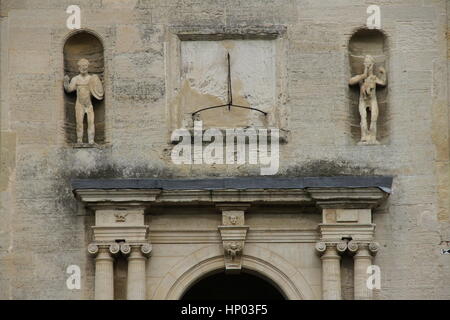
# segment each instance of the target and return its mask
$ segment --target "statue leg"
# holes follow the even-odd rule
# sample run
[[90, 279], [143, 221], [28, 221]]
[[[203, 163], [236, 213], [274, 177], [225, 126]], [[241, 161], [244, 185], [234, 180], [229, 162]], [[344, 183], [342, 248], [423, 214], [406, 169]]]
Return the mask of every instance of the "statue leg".
[[371, 114], [370, 133], [370, 138], [371, 142], [375, 143], [379, 143], [377, 141], [377, 121], [379, 113], [378, 105], [376, 99], [373, 99], [371, 102]]
[[75, 107], [76, 119], [76, 129], [77, 139], [77, 143], [83, 143], [83, 128], [84, 112], [84, 108], [81, 104], [77, 103], [76, 103]]
[[93, 144], [94, 143], [95, 133], [94, 111], [92, 105], [90, 105], [87, 110], [88, 126], [88, 138], [89, 144]]
[[361, 119], [360, 125], [361, 127], [361, 142], [366, 142], [367, 140], [368, 131], [367, 116], [366, 105], [364, 100], [362, 99], [364, 98], [360, 98], [359, 107], [359, 111]]

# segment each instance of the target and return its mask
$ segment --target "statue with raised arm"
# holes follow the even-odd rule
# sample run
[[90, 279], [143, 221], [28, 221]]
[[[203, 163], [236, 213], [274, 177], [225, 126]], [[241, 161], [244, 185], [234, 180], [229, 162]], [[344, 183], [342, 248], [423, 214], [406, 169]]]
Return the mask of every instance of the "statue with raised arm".
[[[377, 140], [377, 122], [379, 111], [376, 92], [377, 85], [382, 86], [386, 86], [387, 80], [385, 69], [382, 67], [379, 68], [380, 77], [377, 76], [374, 71], [375, 61], [371, 55], [366, 55], [364, 61], [364, 73], [353, 77], [349, 81], [349, 85], [354, 85], [359, 84], [360, 88], [359, 107], [359, 111], [361, 119], [361, 141], [358, 143], [365, 145], [380, 144]], [[367, 111], [370, 111], [370, 126], [368, 126]]]
[[85, 114], [87, 115], [88, 131], [88, 144], [94, 144], [95, 133], [94, 112], [91, 97], [92, 96], [99, 100], [102, 100], [104, 95], [104, 90], [103, 85], [100, 79], [97, 75], [92, 75], [88, 74], [89, 61], [86, 59], [80, 59], [78, 65], [80, 74], [74, 77], [70, 81], [70, 77], [67, 74], [64, 79], [64, 89], [69, 93], [76, 90], [77, 94], [77, 98], [75, 107], [76, 121], [77, 143], [83, 143], [83, 123]]

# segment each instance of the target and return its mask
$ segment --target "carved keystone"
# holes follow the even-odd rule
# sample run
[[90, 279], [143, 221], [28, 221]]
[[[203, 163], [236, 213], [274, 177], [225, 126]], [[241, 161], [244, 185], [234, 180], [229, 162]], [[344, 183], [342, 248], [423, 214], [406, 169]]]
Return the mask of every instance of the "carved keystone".
[[249, 227], [245, 225], [245, 210], [250, 206], [246, 204], [218, 204], [217, 206], [222, 212], [222, 225], [218, 227], [223, 243], [225, 263], [225, 268], [227, 273], [239, 273], [242, 268], [242, 256], [245, 244], [246, 237]]

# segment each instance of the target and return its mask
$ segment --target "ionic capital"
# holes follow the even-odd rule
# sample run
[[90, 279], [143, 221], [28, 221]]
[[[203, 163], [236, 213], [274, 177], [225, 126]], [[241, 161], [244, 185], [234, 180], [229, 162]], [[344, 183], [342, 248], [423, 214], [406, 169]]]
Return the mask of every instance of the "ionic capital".
[[109, 255], [114, 256], [118, 254], [120, 250], [120, 245], [117, 243], [93, 243], [89, 244], [87, 249], [89, 254], [96, 256], [98, 255], [101, 250], [104, 254], [106, 251]]
[[143, 256], [148, 258], [151, 254], [152, 250], [152, 245], [149, 243], [122, 243], [120, 246], [120, 251], [124, 256], [130, 255], [134, 248], [134, 251], [138, 251]]
[[351, 240], [348, 244], [348, 249], [351, 253], [360, 255], [365, 253], [367, 254], [376, 255], [380, 248], [380, 245], [376, 242], [358, 242]]
[[316, 247], [317, 252], [321, 255], [325, 253], [328, 249], [333, 250], [337, 253], [341, 254], [345, 252], [347, 249], [347, 242], [343, 241], [335, 242], [326, 242], [320, 241], [322, 242], [317, 242], [315, 247]]

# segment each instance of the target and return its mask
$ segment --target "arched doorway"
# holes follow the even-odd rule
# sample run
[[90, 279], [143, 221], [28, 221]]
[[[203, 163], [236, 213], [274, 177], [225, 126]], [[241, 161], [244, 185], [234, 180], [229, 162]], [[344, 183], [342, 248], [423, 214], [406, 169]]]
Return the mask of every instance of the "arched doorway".
[[[303, 274], [282, 257], [271, 251], [261, 247], [250, 245], [246, 247], [246, 253], [243, 257], [243, 272], [252, 274], [260, 277], [274, 286], [281, 292], [284, 298], [290, 300], [317, 299], [321, 297], [315, 294], [312, 287], [308, 282]], [[219, 246], [213, 245], [204, 247], [187, 256], [172, 268], [164, 277], [160, 282], [150, 299], [157, 300], [180, 300], [195, 284], [209, 276], [224, 271], [224, 260], [222, 251]], [[258, 256], [263, 257], [265, 259], [258, 258]]]
[[267, 280], [253, 273], [245, 272], [238, 274], [227, 274], [224, 272], [220, 272], [205, 277], [194, 284], [183, 294], [181, 300], [261, 300], [284, 300], [285, 298], [279, 290]]

